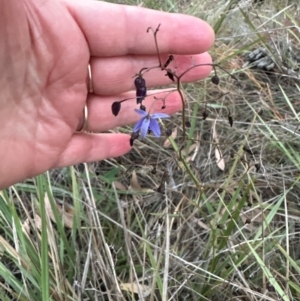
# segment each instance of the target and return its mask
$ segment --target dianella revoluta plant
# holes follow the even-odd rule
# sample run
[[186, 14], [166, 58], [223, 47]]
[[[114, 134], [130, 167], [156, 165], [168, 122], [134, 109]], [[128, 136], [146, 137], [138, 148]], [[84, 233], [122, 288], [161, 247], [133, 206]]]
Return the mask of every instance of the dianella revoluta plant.
[[[134, 127], [129, 143], [133, 145], [134, 141], [140, 137], [145, 138], [147, 134], [152, 132], [157, 137], [161, 136], [161, 130], [157, 119], [161, 119], [171, 117], [165, 113], [151, 112], [151, 108], [148, 112], [146, 107], [143, 103], [144, 99], [148, 96], [146, 82], [144, 75], [154, 69], [160, 69], [176, 86], [174, 90], [169, 92], [178, 91], [182, 102], [182, 124], [183, 140], [182, 145], [184, 146], [187, 138], [186, 129], [188, 126], [189, 122], [186, 118], [185, 110], [186, 100], [182, 89], [181, 80], [183, 76], [193, 69], [202, 66], [212, 66], [214, 73], [211, 79], [213, 84], [218, 85], [220, 81], [216, 68], [220, 68], [230, 76], [235, 79], [237, 78], [226, 71], [226, 70], [217, 64], [213, 63], [201, 64], [195, 64], [184, 71], [180, 74], [176, 74], [175, 70], [170, 67], [170, 63], [175, 60], [174, 56], [170, 54], [166, 62], [162, 62], [159, 50], [157, 37], [161, 24], [159, 24], [155, 30], [151, 27], [147, 28], [147, 33], [152, 31], [153, 35], [159, 64], [157, 66], [142, 68], [135, 76], [134, 84], [136, 89], [136, 102], [139, 108], [134, 111], [142, 117], [140, 119]], [[117, 101], [112, 104], [112, 112], [116, 117], [120, 112], [122, 103], [131, 99], [130, 98]], [[181, 153], [181, 149], [179, 146], [179, 158], [183, 163], [189, 174], [193, 177], [190, 170]], [[162, 109], [166, 108], [166, 104], [165, 100], [168, 95], [162, 99], [156, 99], [162, 101]], [[228, 115], [228, 119], [231, 126], [234, 123], [229, 111]], [[205, 110], [203, 114], [203, 119], [206, 119], [208, 115]], [[194, 179], [197, 183], [196, 179]], [[168, 137], [168, 130], [167, 135]]]

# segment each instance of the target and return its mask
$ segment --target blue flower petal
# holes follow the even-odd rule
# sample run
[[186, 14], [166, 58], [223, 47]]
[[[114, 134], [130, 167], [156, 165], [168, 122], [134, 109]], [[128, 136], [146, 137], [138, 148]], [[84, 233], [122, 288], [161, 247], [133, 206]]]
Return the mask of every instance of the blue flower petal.
[[155, 114], [151, 114], [151, 118], [155, 119], [160, 118], [169, 118], [171, 117], [167, 114], [163, 113], [153, 113]]
[[135, 132], [139, 131], [142, 126], [144, 121], [144, 117], [142, 118], [136, 123], [134, 127], [133, 132]]
[[135, 108], [135, 112], [139, 114], [139, 115], [143, 117], [138, 121], [134, 127], [133, 132], [135, 132], [140, 131], [141, 137], [145, 138], [148, 133], [150, 129], [156, 137], [160, 137], [161, 133], [161, 130], [159, 125], [156, 119], [161, 118], [167, 118], [171, 117], [167, 114], [163, 113], [155, 113], [150, 115], [146, 112], [144, 110], [136, 109]]
[[151, 118], [150, 121], [149, 129], [151, 130], [156, 137], [160, 137], [161, 133], [160, 127], [158, 123], [155, 119]]
[[144, 138], [145, 138], [147, 134], [149, 129], [150, 121], [151, 120], [149, 116], [141, 119], [142, 121], [143, 119], [142, 125], [140, 129], [141, 137]]
[[143, 117], [149, 116], [148, 115], [148, 113], [143, 110], [137, 109], [135, 109], [135, 112], [142, 116]]

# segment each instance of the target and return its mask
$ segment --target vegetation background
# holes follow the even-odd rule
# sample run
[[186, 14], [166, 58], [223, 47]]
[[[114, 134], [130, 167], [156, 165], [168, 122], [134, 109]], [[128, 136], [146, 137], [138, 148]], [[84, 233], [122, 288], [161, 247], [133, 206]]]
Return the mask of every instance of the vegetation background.
[[[179, 160], [177, 151], [182, 141], [182, 119], [179, 113], [163, 125], [172, 131], [171, 137], [151, 138], [136, 142], [131, 153], [121, 158], [55, 170], [0, 192], [0, 300], [60, 301], [64, 300], [179, 300], [300, 300], [300, 204], [299, 75], [299, 56], [300, 23], [298, 1], [276, 0], [255, 1], [195, 0], [126, 0], [126, 4], [142, 6], [166, 11], [190, 14], [207, 20], [215, 29], [217, 40], [211, 51], [214, 61], [236, 76], [237, 82], [219, 69], [220, 84], [216, 86], [208, 79], [184, 87], [187, 100], [186, 115], [192, 125], [187, 130], [189, 140], [182, 152], [185, 164]], [[116, 129], [131, 134], [132, 127]], [[203, 114], [209, 115], [204, 121]]]

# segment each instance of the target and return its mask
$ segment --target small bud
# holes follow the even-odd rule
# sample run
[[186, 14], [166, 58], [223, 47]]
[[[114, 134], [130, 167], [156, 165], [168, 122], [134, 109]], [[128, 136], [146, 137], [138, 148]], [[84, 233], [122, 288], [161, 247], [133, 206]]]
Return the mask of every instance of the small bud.
[[172, 130], [171, 129], [167, 129], [166, 132], [165, 132], [167, 137], [171, 136], [172, 132]]
[[251, 219], [249, 218], [247, 218], [245, 222], [245, 224], [250, 224], [251, 223]]
[[130, 146], [133, 146], [134, 139], [135, 141], [139, 136], [139, 132], [137, 131], [138, 132], [133, 132], [131, 135], [130, 142]]
[[243, 151], [248, 153], [249, 154], [253, 156], [254, 155], [250, 148], [249, 148], [246, 146], [244, 146], [243, 149]]
[[165, 189], [163, 185], [160, 185], [157, 189], [156, 191], [159, 193], [164, 194], [165, 194]]
[[265, 115], [264, 114], [264, 110], [263, 109], [259, 109], [258, 111], [258, 115], [261, 116]]
[[233, 119], [231, 115], [228, 115], [228, 120], [231, 127], [233, 126]]
[[189, 127], [190, 129], [191, 125], [190, 121], [186, 121], [185, 124], [188, 129]]
[[113, 103], [111, 109], [112, 107], [112, 112], [114, 116], [117, 116], [121, 108], [121, 102], [115, 102]]
[[274, 286], [270, 285], [272, 284], [267, 284], [267, 288], [269, 292], [275, 292], [275, 290]]
[[205, 111], [207, 110], [203, 111], [202, 116], [203, 116], [203, 120], [207, 120], [206, 119], [209, 115], [207, 111]]
[[153, 175], [156, 174], [156, 166], [153, 166], [153, 168], [151, 172]]
[[174, 57], [173, 55], [170, 55], [168, 59], [164, 65], [163, 67], [165, 68], [173, 61]]
[[216, 85], [218, 85], [220, 81], [219, 77], [216, 75], [214, 75], [211, 79], [212, 83]]
[[261, 165], [258, 163], [254, 165], [256, 169], [256, 172], [259, 172], [261, 168]]
[[146, 107], [142, 104], [140, 106], [140, 110], [146, 111]]
[[174, 81], [174, 75], [171, 71], [167, 70], [167, 74], [164, 76], [168, 76], [170, 80], [171, 79], [174, 83], [175, 79]]

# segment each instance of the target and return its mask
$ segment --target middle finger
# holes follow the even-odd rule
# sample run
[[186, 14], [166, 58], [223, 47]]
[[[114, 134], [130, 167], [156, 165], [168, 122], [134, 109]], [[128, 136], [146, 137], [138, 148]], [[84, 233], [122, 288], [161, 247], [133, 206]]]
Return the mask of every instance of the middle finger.
[[[155, 67], [159, 65], [157, 56], [145, 56], [130, 55], [126, 56], [103, 58], [93, 57], [90, 63], [91, 65], [94, 93], [98, 95], [114, 95], [134, 89], [134, 76], [143, 68]], [[169, 66], [172, 71], [179, 75], [194, 65], [203, 64], [212, 64], [211, 56], [207, 53], [203, 53], [196, 55], [186, 55], [174, 56], [174, 59]], [[157, 68], [145, 73], [144, 77], [147, 84], [147, 88], [170, 84], [173, 82], [166, 76], [166, 71], [163, 71], [159, 68]], [[207, 65], [194, 68], [185, 74], [180, 82], [190, 82], [202, 79], [210, 74], [211, 70], [211, 66]], [[168, 60], [168, 55], [161, 55], [162, 64]]]

